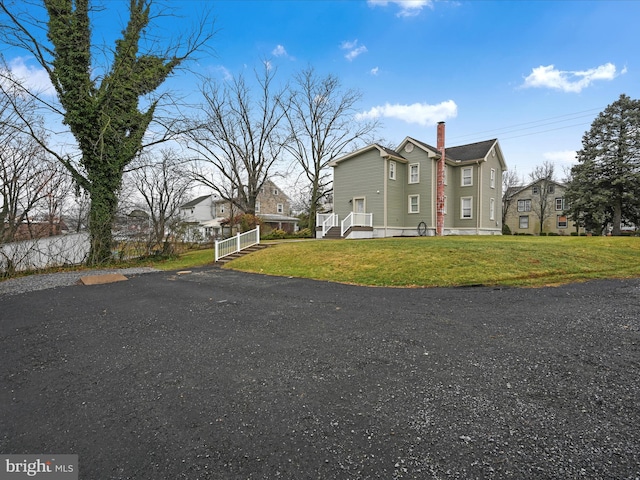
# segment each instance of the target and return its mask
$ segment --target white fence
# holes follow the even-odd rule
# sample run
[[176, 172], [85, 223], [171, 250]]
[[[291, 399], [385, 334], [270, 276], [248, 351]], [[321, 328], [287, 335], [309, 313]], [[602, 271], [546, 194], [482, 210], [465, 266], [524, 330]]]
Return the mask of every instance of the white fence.
[[327, 232], [333, 227], [338, 225], [338, 215], [334, 213], [329, 214], [317, 214], [316, 225], [322, 226], [322, 236], [326, 235]]
[[77, 265], [84, 262], [90, 252], [90, 242], [88, 233], [77, 233], [9, 243], [0, 245], [0, 272], [6, 272], [10, 267], [16, 271], [22, 271], [35, 270], [66, 265]]
[[344, 236], [347, 231], [352, 227], [359, 226], [368, 227], [372, 227], [373, 223], [372, 222], [373, 214], [369, 213], [361, 213], [351, 212], [341, 223], [341, 236]]
[[235, 236], [222, 241], [215, 240], [215, 260], [216, 262], [223, 257], [242, 250], [256, 244], [260, 244], [260, 230], [258, 225], [254, 230], [238, 234]]

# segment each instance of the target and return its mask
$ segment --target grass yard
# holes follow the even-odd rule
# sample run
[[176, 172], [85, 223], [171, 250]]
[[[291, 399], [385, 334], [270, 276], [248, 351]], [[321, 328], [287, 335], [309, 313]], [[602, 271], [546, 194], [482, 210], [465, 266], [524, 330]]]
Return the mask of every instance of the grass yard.
[[449, 236], [445, 237], [415, 237], [366, 240], [333, 240], [278, 243], [269, 248], [230, 262], [226, 268], [272, 275], [300, 277], [363, 285], [408, 287], [465, 286], [476, 285], [499, 286], [537, 286], [552, 285], [603, 278], [621, 278], [640, 277], [640, 237], [568, 237], [500, 236]]

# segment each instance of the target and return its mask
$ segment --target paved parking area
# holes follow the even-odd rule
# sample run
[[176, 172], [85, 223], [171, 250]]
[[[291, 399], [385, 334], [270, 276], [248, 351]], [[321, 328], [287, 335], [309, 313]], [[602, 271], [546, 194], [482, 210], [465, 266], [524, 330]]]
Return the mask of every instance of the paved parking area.
[[408, 289], [370, 288], [201, 268], [187, 275], [164, 272], [130, 276], [129, 280], [105, 285], [63, 287], [0, 297], [0, 453], [78, 453], [81, 479], [294, 479], [597, 478], [640, 479], [640, 280], [604, 281], [542, 289]]

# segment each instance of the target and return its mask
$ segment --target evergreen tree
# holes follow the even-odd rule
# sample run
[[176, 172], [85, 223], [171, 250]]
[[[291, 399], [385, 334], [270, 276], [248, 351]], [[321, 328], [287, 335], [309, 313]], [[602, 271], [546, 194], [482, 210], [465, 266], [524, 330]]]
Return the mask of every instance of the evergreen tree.
[[612, 235], [619, 235], [622, 221], [637, 222], [638, 218], [640, 191], [640, 100], [634, 100], [623, 93], [619, 99], [599, 114], [583, 137], [581, 150], [577, 152], [578, 164], [572, 168], [571, 177], [566, 194], [570, 215], [578, 224], [595, 233], [602, 233], [608, 223], [612, 225]]

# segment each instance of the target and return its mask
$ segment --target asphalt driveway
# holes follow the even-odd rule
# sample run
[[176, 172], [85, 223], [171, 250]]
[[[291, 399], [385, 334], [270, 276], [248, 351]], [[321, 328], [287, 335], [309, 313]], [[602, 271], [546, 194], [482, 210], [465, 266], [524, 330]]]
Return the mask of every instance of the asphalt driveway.
[[247, 274], [206, 267], [187, 275], [156, 273], [133, 276], [128, 281], [105, 285], [65, 287], [0, 297], [0, 453], [79, 454], [80, 479], [398, 479], [543, 478], [640, 479], [640, 280], [604, 281], [542, 289], [405, 289], [371, 288]]

